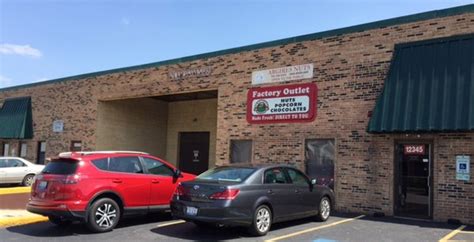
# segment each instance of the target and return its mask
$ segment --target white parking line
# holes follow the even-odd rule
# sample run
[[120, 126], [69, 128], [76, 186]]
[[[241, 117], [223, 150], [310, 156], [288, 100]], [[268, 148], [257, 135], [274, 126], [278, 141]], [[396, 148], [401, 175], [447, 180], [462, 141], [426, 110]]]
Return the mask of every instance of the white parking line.
[[169, 226], [177, 224], [185, 223], [187, 221], [181, 220], [178, 220], [170, 222], [157, 225], [158, 228], [163, 227]]
[[356, 217], [342, 220], [328, 224], [300, 231], [285, 235], [278, 237], [273, 238], [265, 241], [266, 242], [272, 242], [292, 237], [306, 233], [318, 230], [329, 227], [344, 223], [359, 219], [365, 216], [366, 215], [361, 215]]

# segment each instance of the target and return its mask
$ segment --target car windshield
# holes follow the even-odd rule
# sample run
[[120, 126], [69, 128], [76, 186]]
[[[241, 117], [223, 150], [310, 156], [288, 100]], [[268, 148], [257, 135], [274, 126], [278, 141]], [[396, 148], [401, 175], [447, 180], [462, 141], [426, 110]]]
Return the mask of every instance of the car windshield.
[[232, 167], [218, 167], [220, 168], [215, 168], [207, 171], [196, 177], [196, 179], [207, 180], [223, 181], [230, 182], [235, 182], [239, 183], [246, 180], [256, 169], [252, 168]]
[[73, 159], [55, 159], [48, 163], [45, 167], [41, 173], [45, 174], [68, 175], [73, 174], [76, 172], [78, 165], [78, 161]]

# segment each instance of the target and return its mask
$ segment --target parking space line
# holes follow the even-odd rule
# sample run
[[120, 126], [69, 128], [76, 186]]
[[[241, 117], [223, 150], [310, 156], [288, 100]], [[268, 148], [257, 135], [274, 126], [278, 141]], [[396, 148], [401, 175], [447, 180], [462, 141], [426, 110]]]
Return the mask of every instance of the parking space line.
[[461, 231], [458, 233], [469, 234], [474, 234], [474, 231]]
[[460, 232], [466, 227], [466, 225], [462, 225], [460, 226], [456, 229], [452, 231], [448, 234], [439, 240], [439, 242], [446, 242], [451, 238], [453, 237]]
[[272, 242], [292, 237], [306, 233], [322, 229], [330, 227], [344, 223], [352, 221], [365, 217], [365, 215], [361, 215], [356, 217], [342, 220], [328, 224], [312, 228], [296, 232], [278, 237], [273, 238], [268, 240], [265, 240], [265, 242]]
[[187, 221], [181, 220], [176, 220], [178, 221], [174, 221], [166, 223], [160, 224], [157, 226], [158, 228], [162, 227], [169, 226], [177, 224], [185, 223]]

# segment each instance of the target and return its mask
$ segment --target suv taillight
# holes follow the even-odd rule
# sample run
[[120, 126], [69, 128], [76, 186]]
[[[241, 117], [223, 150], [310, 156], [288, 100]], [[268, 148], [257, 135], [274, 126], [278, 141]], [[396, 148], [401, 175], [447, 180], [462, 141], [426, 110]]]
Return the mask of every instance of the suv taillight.
[[69, 175], [67, 176], [63, 179], [60, 181], [64, 184], [77, 184], [80, 180], [80, 176], [76, 174], [77, 175]]
[[232, 200], [236, 198], [240, 191], [239, 189], [226, 189], [226, 190], [222, 192], [218, 192], [213, 194], [209, 197], [210, 199], [219, 200]]
[[179, 196], [183, 196], [184, 194], [184, 190], [182, 185], [180, 184], [179, 183], [175, 191], [174, 195], [178, 197], [179, 199]]

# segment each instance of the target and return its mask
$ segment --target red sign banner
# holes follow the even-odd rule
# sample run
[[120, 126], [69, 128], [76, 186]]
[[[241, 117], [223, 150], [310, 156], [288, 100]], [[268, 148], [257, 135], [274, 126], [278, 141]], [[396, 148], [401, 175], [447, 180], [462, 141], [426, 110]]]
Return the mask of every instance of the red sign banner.
[[271, 123], [309, 122], [314, 120], [316, 116], [317, 88], [316, 84], [312, 83], [308, 83], [306, 84], [300, 84], [266, 87], [257, 87], [249, 89], [247, 97], [247, 121], [252, 124]]
[[424, 155], [425, 153], [425, 145], [404, 145], [404, 154], [407, 155]]

